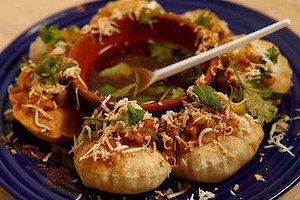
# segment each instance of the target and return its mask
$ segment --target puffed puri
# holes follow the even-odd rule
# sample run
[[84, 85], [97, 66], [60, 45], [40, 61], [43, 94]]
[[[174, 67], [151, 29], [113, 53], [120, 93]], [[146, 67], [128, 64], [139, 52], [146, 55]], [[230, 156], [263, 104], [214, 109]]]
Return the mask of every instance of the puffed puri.
[[74, 165], [81, 179], [85, 186], [101, 190], [106, 192], [118, 194], [135, 194], [149, 191], [157, 188], [169, 176], [170, 170], [167, 162], [160, 152], [156, 150], [145, 149], [131, 153], [128, 153], [119, 159], [113, 161], [113, 163], [103, 162], [103, 160], [97, 160], [95, 161], [91, 158], [80, 160], [80, 159], [90, 148], [91, 144], [83, 144], [79, 149], [74, 151]]
[[258, 149], [262, 141], [264, 134], [262, 127], [259, 123], [254, 122], [251, 118], [245, 118], [248, 122], [250, 126], [249, 132], [242, 137], [237, 137], [232, 135], [226, 136], [224, 140], [220, 141], [219, 144], [213, 143], [209, 143], [205, 144], [200, 147], [194, 147], [192, 151], [189, 151], [181, 155], [178, 160], [184, 161], [184, 164], [181, 162], [177, 168], [173, 169], [172, 173], [175, 175], [184, 179], [199, 182], [219, 182], [226, 179], [235, 173], [245, 165], [254, 156]]

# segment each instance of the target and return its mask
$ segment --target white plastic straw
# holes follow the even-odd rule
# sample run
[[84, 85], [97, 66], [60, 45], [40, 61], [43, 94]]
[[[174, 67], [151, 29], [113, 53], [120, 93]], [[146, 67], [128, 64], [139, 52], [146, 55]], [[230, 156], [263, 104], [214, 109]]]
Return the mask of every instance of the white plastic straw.
[[225, 53], [231, 51], [252, 41], [261, 38], [281, 29], [287, 26], [291, 23], [291, 19], [284, 19], [264, 28], [258, 30], [254, 32], [232, 41], [207, 51], [178, 62], [163, 68], [155, 71], [153, 76], [152, 83], [163, 79], [171, 76], [195, 66]]

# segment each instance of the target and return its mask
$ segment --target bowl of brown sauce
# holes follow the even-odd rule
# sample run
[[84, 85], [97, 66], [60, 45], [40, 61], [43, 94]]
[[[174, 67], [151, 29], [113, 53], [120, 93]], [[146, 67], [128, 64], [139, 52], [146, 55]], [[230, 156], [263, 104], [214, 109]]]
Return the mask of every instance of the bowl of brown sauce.
[[138, 67], [144, 67], [153, 71], [184, 59], [211, 48], [215, 45], [212, 38], [212, 34], [206, 29], [192, 22], [172, 13], [162, 13], [152, 18], [148, 23], [141, 23], [127, 16], [111, 21], [109, 25], [115, 33], [110, 32], [109, 36], [102, 35], [98, 32], [94, 33], [92, 31], [83, 35], [76, 43], [70, 52], [70, 57], [77, 61], [81, 69], [81, 80], [75, 79], [72, 83], [74, 88], [78, 89], [79, 95], [91, 105], [95, 107], [99, 106], [108, 95], [112, 96], [107, 103], [112, 105], [117, 101], [125, 97], [135, 101], [144, 109], [151, 112], [163, 111], [181, 105], [183, 101], [190, 101], [185, 91], [189, 86], [194, 84], [195, 80], [202, 74], [206, 75], [205, 80], [208, 85], [213, 77], [217, 64], [218, 60], [215, 59], [153, 84], [143, 91], [138, 93], [138, 85], [141, 78], [134, 69]]

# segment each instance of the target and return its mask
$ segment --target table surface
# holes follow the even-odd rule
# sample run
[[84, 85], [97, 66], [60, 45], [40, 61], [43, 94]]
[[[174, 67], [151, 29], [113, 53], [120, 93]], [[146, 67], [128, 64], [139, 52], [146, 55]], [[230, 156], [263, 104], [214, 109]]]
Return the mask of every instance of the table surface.
[[[8, 0], [10, 1], [0, 0], [0, 7], [6, 9], [1, 9], [0, 16], [0, 52], [15, 39], [15, 38], [29, 27], [41, 20], [51, 15], [70, 7], [92, 1], [90, 0], [28, 0], [24, 1], [16, 0]], [[300, 8], [300, 0], [268, 0], [264, 1], [258, 0], [227, 0], [243, 5], [261, 12], [277, 20], [285, 18], [290, 18], [292, 22], [290, 29], [300, 36], [300, 20], [299, 16]], [[300, 182], [295, 187], [281, 197], [280, 200], [287, 200], [291, 199], [296, 200], [300, 200]], [[14, 198], [0, 186], [0, 199], [13, 200]]]

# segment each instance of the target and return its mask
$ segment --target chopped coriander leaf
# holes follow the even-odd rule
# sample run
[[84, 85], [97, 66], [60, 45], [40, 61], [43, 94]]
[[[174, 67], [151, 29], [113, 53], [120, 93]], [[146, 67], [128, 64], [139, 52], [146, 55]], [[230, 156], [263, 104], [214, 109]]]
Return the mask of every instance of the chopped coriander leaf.
[[172, 94], [172, 98], [176, 98], [181, 96], [185, 94], [184, 89], [179, 87], [175, 88], [173, 88], [171, 92]]
[[106, 96], [116, 91], [116, 88], [110, 85], [105, 85], [101, 87], [97, 90], [103, 95]]
[[105, 122], [111, 123], [112, 122], [120, 121], [120, 119], [119, 118], [115, 119], [106, 119], [99, 117], [83, 117], [84, 120], [96, 121]]
[[47, 56], [43, 55], [41, 64], [40, 64], [34, 68], [33, 69], [33, 73], [39, 77], [41, 82], [46, 85], [53, 85], [57, 84], [62, 77], [62, 72], [71, 67], [75, 65], [74, 64], [73, 61], [67, 59], [63, 59], [63, 57], [55, 56]]
[[104, 69], [103, 71], [99, 72], [99, 76], [102, 77], [111, 78], [109, 77], [117, 76], [128, 77], [132, 74], [132, 70], [130, 66], [126, 63], [121, 62], [121, 63], [118, 64], [112, 67]]
[[284, 93], [272, 92], [272, 93], [268, 98], [268, 99], [273, 100], [275, 100], [283, 98], [285, 94]]
[[149, 24], [153, 18], [159, 15], [160, 13], [161, 15], [161, 9], [158, 8], [154, 9], [144, 8], [141, 13], [141, 18], [140, 18], [138, 23], [139, 25], [144, 24]]
[[277, 108], [270, 99], [268, 98], [272, 96], [273, 92], [269, 87], [263, 84], [261, 80], [249, 80], [243, 83], [245, 89], [246, 88], [243, 93], [244, 95], [244, 99], [246, 99], [246, 106], [252, 116], [256, 117], [260, 122], [270, 122], [274, 118], [276, 114]]
[[70, 33], [77, 34], [78, 32], [78, 27], [75, 25], [70, 25], [68, 28], [68, 30]]
[[45, 43], [49, 45], [53, 45], [62, 40], [66, 40], [65, 39], [63, 34], [60, 29], [59, 31], [58, 25], [52, 25], [47, 29], [46, 25], [44, 24], [42, 24], [42, 26], [39, 31], [39, 34], [41, 38]]
[[277, 108], [273, 103], [273, 102], [269, 100], [263, 99], [260, 93], [258, 92], [254, 92], [249, 90], [245, 90], [244, 93], [244, 97], [246, 100], [246, 106], [248, 110], [251, 114], [252, 116], [257, 118], [259, 122], [271, 122], [274, 117], [276, 116]]
[[155, 58], [158, 62], [162, 62], [167, 61], [171, 59], [172, 59], [173, 55], [173, 50], [170, 46], [162, 44], [158, 44], [157, 43], [149, 45], [149, 50], [152, 58]]
[[[164, 94], [167, 90], [168, 88], [167, 86], [161, 83], [154, 83], [151, 87], [145, 88], [147, 89], [143, 92], [142, 93], [142, 94], [145, 93], [152, 96], [156, 96]], [[153, 97], [152, 98], [153, 100]]]
[[117, 90], [112, 93], [112, 97], [116, 98], [120, 98], [124, 97], [133, 89], [137, 87], [137, 84], [135, 83], [127, 85], [126, 86]]
[[94, 138], [98, 137], [98, 131], [103, 128], [103, 124], [99, 123], [94, 123], [96, 124], [90, 124], [89, 127], [90, 127], [92, 132], [91, 133], [92, 138]]
[[271, 120], [275, 117], [277, 110], [277, 108], [270, 99], [270, 97], [272, 97], [273, 92], [267, 85], [263, 84], [262, 80], [260, 79], [254, 79], [250, 80], [242, 81], [238, 74], [236, 69], [231, 62], [231, 68], [232, 68], [240, 83], [240, 90], [242, 93], [243, 97], [245, 100], [247, 109], [252, 116], [257, 118], [261, 123], [268, 122], [273, 121]]
[[195, 100], [197, 102], [205, 106], [213, 108], [219, 110], [223, 109], [221, 102], [221, 101], [217, 96], [215, 89], [210, 86], [195, 86], [193, 89], [193, 95], [191, 95], [191, 98]]
[[[127, 107], [127, 111], [121, 116], [115, 119], [106, 119], [99, 117], [85, 117], [82, 119], [87, 120], [96, 121], [112, 123], [112, 122], [123, 121], [125, 124], [125, 128], [131, 125], [135, 125], [136, 124], [141, 120], [143, 119], [144, 115], [147, 112], [144, 110], [135, 108], [130, 104], [128, 104]], [[100, 127], [101, 128], [99, 125], [98, 128]]]
[[278, 49], [273, 46], [268, 49], [267, 50], [267, 57], [271, 60], [273, 64], [276, 64], [278, 61], [279, 52]]
[[138, 104], [140, 104], [153, 101], [153, 97], [149, 95], [137, 95], [135, 100], [136, 100]]
[[249, 80], [248, 80], [243, 83], [244, 85], [244, 87], [246, 87], [251, 90], [254, 91], [259, 92], [263, 98], [269, 98], [272, 94], [273, 93], [272, 89], [267, 86], [268, 85], [263, 84], [262, 80], [260, 79], [251, 79]]
[[195, 23], [202, 26], [206, 28], [210, 28], [211, 27], [211, 23], [213, 16], [212, 18], [212, 13], [210, 11], [206, 10], [202, 12], [197, 18], [194, 22]]
[[[143, 119], [144, 115], [147, 112], [144, 110], [135, 108], [130, 104], [127, 105], [127, 110], [122, 116], [115, 119], [106, 119], [99, 117], [84, 117], [83, 119], [85, 120], [96, 121], [112, 123], [112, 122], [123, 121], [125, 124], [125, 128], [131, 125], [135, 125], [135, 124], [139, 123], [139, 121]], [[100, 127], [101, 129], [101, 126], [98, 126], [98, 128]]]
[[157, 135], [150, 130], [142, 127], [141, 130], [142, 131], [148, 134], [158, 142], [160, 141]]
[[134, 108], [132, 105], [128, 104], [127, 107], [128, 108], [126, 112], [122, 115], [122, 121], [124, 121], [126, 125], [133, 125], [137, 124], [140, 120], [142, 120], [144, 115], [146, 112], [145, 110], [139, 109]]
[[172, 88], [173, 87], [169, 87], [164, 93], [161, 97], [159, 101], [161, 102], [161, 101], [165, 100], [169, 93], [171, 92]]

